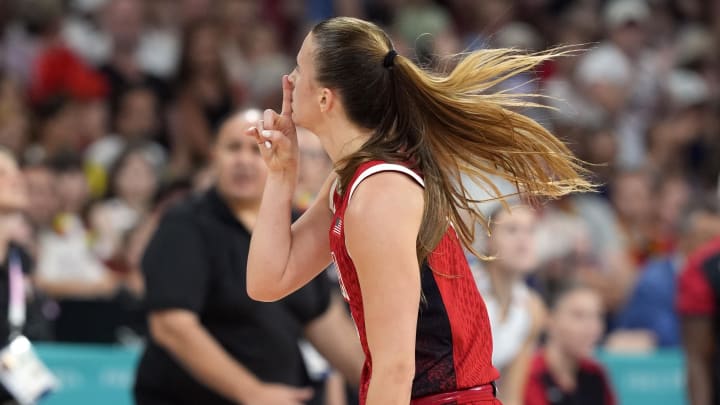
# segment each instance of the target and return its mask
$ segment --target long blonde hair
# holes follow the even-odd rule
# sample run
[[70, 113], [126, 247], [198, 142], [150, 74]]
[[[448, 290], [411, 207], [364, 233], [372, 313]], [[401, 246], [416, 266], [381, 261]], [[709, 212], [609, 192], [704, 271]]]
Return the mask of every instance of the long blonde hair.
[[390, 38], [376, 25], [356, 18], [338, 17], [318, 23], [312, 30], [315, 47], [316, 79], [320, 85], [335, 89], [339, 94], [349, 119], [359, 126], [375, 132], [360, 149], [336, 164], [341, 186], [344, 190], [361, 164], [372, 160], [379, 160], [404, 163], [421, 172], [425, 180], [425, 211], [417, 242], [418, 258], [423, 261], [439, 242], [451, 222], [465, 248], [480, 256], [472, 247], [475, 225], [480, 222], [487, 227], [486, 219], [475, 208], [478, 201], [471, 198], [461, 179], [462, 175], [472, 179], [499, 196], [499, 191], [488, 178], [492, 175], [499, 176], [515, 184], [522, 193], [535, 198], [542, 197], [557, 198], [573, 192], [592, 190], [593, 186], [585, 178], [587, 171], [562, 142], [535, 121], [513, 110], [519, 107], [539, 106], [527, 96], [490, 91], [492, 87], [519, 73], [530, 71], [545, 61], [564, 52], [558, 49], [529, 55], [508, 49], [481, 50], [467, 53], [447, 75], [425, 71], [405, 57], [398, 55], [389, 61], [385, 58], [393, 48]]

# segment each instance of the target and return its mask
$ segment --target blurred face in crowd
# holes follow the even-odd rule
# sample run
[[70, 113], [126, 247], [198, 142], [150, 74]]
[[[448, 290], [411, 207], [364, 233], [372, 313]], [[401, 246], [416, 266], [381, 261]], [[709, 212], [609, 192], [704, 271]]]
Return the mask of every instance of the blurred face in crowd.
[[53, 173], [49, 168], [41, 166], [31, 167], [24, 170], [24, 175], [28, 190], [29, 203], [26, 211], [33, 224], [37, 226], [49, 226], [57, 213], [59, 208], [59, 203], [56, 191], [55, 177]]
[[613, 183], [612, 192], [612, 201], [619, 215], [623, 220], [633, 222], [642, 221], [648, 218], [651, 213], [650, 194], [650, 181], [647, 174], [642, 172], [628, 172], [619, 174]]
[[5, 115], [0, 112], [0, 144], [1, 144], [7, 147], [15, 153], [19, 153], [24, 150], [27, 142], [27, 138], [29, 127], [29, 122], [27, 117], [23, 114], [17, 114], [17, 112], [12, 112], [14, 113]]
[[63, 212], [79, 214], [89, 200], [89, 187], [83, 171], [79, 170], [71, 170], [56, 174], [56, 187], [62, 206]]
[[149, 203], [154, 195], [157, 187], [158, 180], [154, 168], [142, 152], [143, 151], [137, 150], [125, 157], [118, 169], [116, 174], [114, 187], [119, 197], [131, 203], [144, 205]]
[[625, 106], [630, 93], [629, 92], [630, 87], [629, 83], [616, 83], [609, 81], [605, 82], [597, 82], [585, 88], [590, 99], [596, 103], [606, 111], [614, 114], [620, 112]]
[[207, 17], [212, 5], [212, 0], [174, 0], [175, 6], [181, 9], [182, 20], [186, 23]]
[[548, 334], [552, 344], [556, 345], [570, 357], [580, 359], [592, 356], [597, 344], [601, 338], [604, 330], [603, 307], [601, 297], [594, 290], [587, 288], [577, 288], [568, 292], [555, 304], [555, 308], [551, 310], [548, 326]]
[[136, 46], [142, 31], [143, 21], [143, 3], [138, 0], [111, 0], [104, 10], [103, 18], [105, 28], [113, 38], [113, 44], [124, 49]]
[[267, 171], [266, 167], [254, 138], [245, 135], [245, 131], [251, 126], [255, 124], [260, 117], [260, 111], [252, 110], [237, 114], [223, 124], [218, 134], [213, 148], [214, 156], [214, 167], [219, 192], [233, 203], [252, 203], [259, 202], [263, 192]]
[[107, 135], [108, 115], [107, 105], [105, 100], [94, 100], [78, 106], [79, 110], [78, 119], [78, 126], [81, 138], [84, 143], [90, 143], [98, 139], [103, 136]]
[[22, 93], [18, 85], [14, 81], [0, 77], [0, 144], [10, 149], [16, 156], [20, 156], [28, 140], [28, 135], [30, 123], [28, 114], [23, 105]]
[[296, 67], [288, 77], [293, 87], [292, 98], [292, 108], [293, 112], [292, 117], [296, 125], [307, 129], [313, 132], [318, 132], [314, 130], [321, 118], [321, 100], [323, 96], [321, 89], [315, 79], [315, 66], [313, 58], [314, 47], [312, 34], [309, 34], [305, 39], [297, 56]]
[[678, 177], [674, 177], [665, 180], [661, 186], [654, 200], [657, 202], [657, 214], [659, 223], [671, 229], [675, 229], [680, 219], [681, 214], [689, 202], [691, 190], [689, 184], [682, 178]]
[[195, 29], [189, 39], [188, 50], [188, 55], [192, 71], [196, 74], [216, 74], [221, 67], [220, 52], [219, 46], [220, 42], [219, 35], [217, 28], [212, 25], [205, 24]]
[[591, 163], [600, 164], [606, 164], [611, 162], [614, 160], [617, 153], [617, 138], [611, 130], [601, 130], [603, 131], [598, 131], [592, 134], [588, 140], [588, 156], [587, 160]]
[[320, 140], [313, 133], [301, 128], [297, 130], [298, 138], [298, 144], [300, 157], [299, 164], [299, 182], [298, 189], [303, 192], [317, 194], [332, 169], [332, 163], [322, 146]]
[[525, 274], [534, 268], [537, 264], [537, 258], [535, 248], [535, 228], [537, 220], [535, 213], [529, 206], [513, 206], [509, 212], [501, 208], [494, 216], [492, 224], [492, 232], [488, 242], [489, 254], [497, 257], [498, 264], [508, 271], [518, 274]]
[[142, 88], [138, 88], [125, 94], [120, 101], [120, 107], [116, 118], [117, 128], [121, 135], [127, 138], [134, 139], [141, 139], [149, 137], [153, 135], [157, 128], [157, 100], [155, 95], [150, 89]]
[[645, 21], [628, 21], [613, 29], [609, 37], [627, 54], [633, 56], [637, 56], [642, 50], [646, 42], [646, 33], [647, 29]]
[[269, 27], [260, 25], [253, 28], [250, 34], [250, 48], [248, 57], [255, 60], [267, 56], [271, 56], [281, 51], [278, 39], [277, 32]]
[[48, 148], [48, 152], [55, 152], [61, 149], [67, 149], [76, 150], [80, 142], [80, 136], [79, 126], [80, 120], [78, 107], [74, 103], [68, 102], [61, 106], [52, 116], [47, 118], [41, 126], [40, 139], [44, 146]]
[[254, 24], [257, 17], [261, 12], [260, 7], [263, 5], [259, 2], [248, 0], [223, 0], [220, 6], [215, 9], [221, 13], [218, 17], [223, 20], [227, 27], [225, 27], [235, 33], [239, 32], [243, 32], [243, 29], [251, 26]]
[[24, 179], [13, 156], [7, 150], [0, 150], [0, 213], [6, 214], [22, 210], [28, 205], [28, 197]]

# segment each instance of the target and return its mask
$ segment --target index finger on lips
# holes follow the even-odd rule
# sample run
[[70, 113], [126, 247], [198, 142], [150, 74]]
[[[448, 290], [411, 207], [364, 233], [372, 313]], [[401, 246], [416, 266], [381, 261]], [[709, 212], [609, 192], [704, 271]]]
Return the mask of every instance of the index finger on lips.
[[289, 79], [288, 75], [283, 75], [282, 80], [283, 99], [282, 104], [281, 115], [286, 116], [291, 116], [292, 112], [292, 91], [293, 89]]

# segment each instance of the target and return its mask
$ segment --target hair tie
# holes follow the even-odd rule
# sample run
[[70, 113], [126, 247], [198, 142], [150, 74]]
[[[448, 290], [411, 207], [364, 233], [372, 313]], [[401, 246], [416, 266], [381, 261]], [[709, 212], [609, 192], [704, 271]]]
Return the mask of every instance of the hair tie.
[[383, 67], [389, 69], [393, 67], [394, 63], [395, 56], [397, 56], [397, 52], [393, 49], [391, 49], [385, 56], [383, 62]]

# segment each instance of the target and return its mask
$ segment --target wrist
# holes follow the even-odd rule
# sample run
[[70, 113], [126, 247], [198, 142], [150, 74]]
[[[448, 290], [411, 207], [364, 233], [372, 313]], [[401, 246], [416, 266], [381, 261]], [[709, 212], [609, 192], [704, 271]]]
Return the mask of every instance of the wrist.
[[289, 169], [283, 169], [277, 170], [269, 171], [267, 177], [267, 182], [269, 183], [278, 184], [283, 186], [288, 187], [293, 191], [297, 183], [297, 170]]
[[253, 376], [252, 379], [245, 384], [242, 385], [238, 385], [237, 390], [233, 398], [236, 403], [241, 404], [246, 404], [252, 402], [253, 398], [257, 398], [264, 385], [264, 383]]

